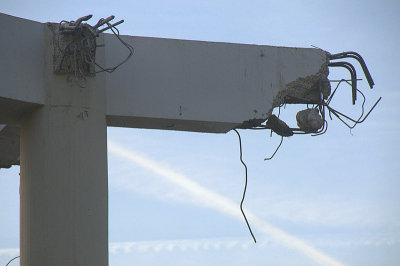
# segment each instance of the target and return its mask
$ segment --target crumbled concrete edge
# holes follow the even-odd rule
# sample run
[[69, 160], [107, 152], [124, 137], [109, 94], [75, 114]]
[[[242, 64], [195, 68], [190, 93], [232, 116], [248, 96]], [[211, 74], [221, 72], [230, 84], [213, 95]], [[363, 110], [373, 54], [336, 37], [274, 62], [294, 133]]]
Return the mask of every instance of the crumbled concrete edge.
[[263, 118], [261, 119], [253, 118], [255, 119], [251, 119], [244, 121], [236, 127], [234, 128], [239, 128], [244, 129], [254, 127], [256, 127], [260, 125], [268, 119]]
[[[318, 72], [312, 75], [307, 76], [298, 78], [294, 81], [287, 84], [285, 89], [279, 91], [277, 95], [275, 96], [273, 101], [272, 106], [266, 113], [266, 118], [255, 118], [244, 121], [240, 124], [239, 124], [234, 128], [240, 128], [244, 129], [259, 126], [264, 122], [269, 119], [272, 114], [274, 108], [278, 107], [282, 104], [286, 103], [293, 104], [293, 102], [285, 102], [285, 98], [287, 98], [287, 96], [291, 96], [303, 99], [309, 100], [309, 103], [314, 103], [319, 102], [321, 97], [319, 89], [319, 84], [320, 80], [326, 80], [329, 74], [329, 70], [328, 66], [329, 62], [329, 53], [325, 51], [326, 58], [325, 62], [321, 66]], [[330, 92], [330, 83], [329, 85], [329, 94]]]
[[298, 78], [294, 81], [293, 81], [286, 85], [286, 88], [278, 92], [276, 96], [273, 101], [271, 112], [272, 113], [273, 108], [280, 106], [280, 104], [289, 103], [284, 101], [287, 96], [292, 96], [298, 98], [309, 100], [311, 103], [319, 101], [320, 97], [320, 92], [318, 86], [320, 80], [326, 80], [329, 74], [329, 70], [328, 65], [329, 64], [328, 53], [326, 53], [326, 60], [321, 66], [318, 72], [312, 75], [307, 76]]

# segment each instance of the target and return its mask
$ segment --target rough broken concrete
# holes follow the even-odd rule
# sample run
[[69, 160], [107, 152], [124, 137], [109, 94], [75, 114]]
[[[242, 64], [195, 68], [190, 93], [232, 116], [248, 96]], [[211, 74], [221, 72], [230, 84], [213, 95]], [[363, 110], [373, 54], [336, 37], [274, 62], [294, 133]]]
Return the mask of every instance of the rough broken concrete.
[[321, 116], [317, 110], [313, 108], [311, 109], [306, 109], [298, 112], [296, 116], [297, 124], [299, 128], [306, 132], [315, 132], [322, 128], [324, 122]]
[[284, 121], [280, 120], [277, 116], [273, 115], [271, 115], [266, 123], [266, 126], [272, 130], [277, 134], [283, 137], [289, 137], [293, 135], [293, 131], [290, 128]]
[[285, 103], [290, 104], [295, 104], [299, 103], [306, 104], [317, 104], [321, 102], [321, 92], [324, 99], [325, 99], [329, 96], [330, 92], [330, 82], [326, 83], [327, 78], [329, 74], [328, 64], [329, 60], [328, 58], [328, 54], [326, 54], [326, 60], [317, 73], [304, 77], [300, 77], [294, 81], [287, 84], [285, 89], [281, 90], [275, 98], [274, 97], [273, 108], [277, 107]]
[[[54, 49], [53, 56], [53, 67], [54, 73], [59, 74], [75, 74], [75, 72], [82, 72], [78, 75], [91, 76], [95, 76], [95, 62], [87, 62], [80, 52], [85, 49], [82, 34], [78, 36], [70, 34], [61, 34], [59, 30], [59, 23], [46, 23], [46, 25], [52, 33], [52, 45]], [[83, 30], [87, 31], [86, 35], [91, 34], [87, 28], [83, 28]], [[86, 59], [89, 56], [95, 58], [95, 52], [94, 54], [86, 55]], [[95, 45], [96, 47], [96, 38], [91, 38]]]

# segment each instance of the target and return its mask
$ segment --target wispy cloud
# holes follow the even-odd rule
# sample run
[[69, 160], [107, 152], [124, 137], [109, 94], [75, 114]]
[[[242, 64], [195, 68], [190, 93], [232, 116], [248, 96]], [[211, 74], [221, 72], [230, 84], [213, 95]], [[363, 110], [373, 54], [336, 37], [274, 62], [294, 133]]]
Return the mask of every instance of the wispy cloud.
[[[237, 219], [243, 219], [242, 215], [236, 203], [225, 197], [191, 180], [184, 175], [170, 168], [139, 153], [127, 149], [109, 140], [108, 145], [109, 151], [121, 157], [162, 177], [170, 183], [184, 191], [189, 192], [193, 199], [203, 206], [219, 211]], [[285, 232], [263, 220], [258, 217], [251, 212], [247, 212], [248, 219], [257, 230], [265, 234], [284, 246], [292, 249], [306, 256], [315, 262], [322, 265], [343, 265], [341, 263], [313, 247], [307, 243]]]
[[[189, 239], [187, 240], [174, 240], [152, 241], [126, 242], [122, 242], [110, 243], [109, 248], [111, 254], [116, 254], [121, 252], [128, 253], [135, 251], [136, 252], [153, 252], [170, 251], [170, 252], [178, 250], [179, 251], [193, 251], [206, 250], [213, 249], [211, 250], [228, 249], [236, 248], [247, 249], [250, 245], [252, 241], [247, 241], [243, 239]], [[260, 248], [264, 247], [268, 244], [268, 240], [262, 240], [260, 243]]]
[[[245, 250], [250, 248], [251, 246], [258, 249], [262, 249], [276, 245], [267, 238], [259, 238], [256, 246], [253, 245], [253, 241], [246, 238], [209, 238], [207, 239], [195, 239], [173, 240], [144, 241], [124, 242], [114, 242], [109, 244], [109, 252], [112, 254], [139, 252], [160, 252], [165, 251], [169, 252], [178, 251], [184, 252], [189, 251], [211, 250], [236, 249], [241, 249]], [[345, 240], [335, 239], [329, 239], [313, 240], [321, 247], [348, 247], [355, 246], [359, 247], [378, 246], [383, 246], [390, 247], [400, 245], [400, 241], [394, 239], [389, 237], [380, 237], [382, 238], [372, 240], [370, 239]]]
[[0, 249], [0, 256], [6, 255], [9, 256], [15, 256], [19, 255], [19, 249], [17, 248], [9, 248], [7, 249]]
[[[382, 207], [383, 203], [372, 199], [355, 199], [343, 196], [342, 198], [331, 195], [322, 196], [314, 194], [308, 195], [304, 192], [293, 195], [293, 194], [283, 192], [280, 196], [277, 191], [270, 191], [264, 193], [270, 195], [252, 199], [250, 203], [253, 210], [257, 210], [259, 216], [266, 220], [273, 219], [310, 226], [319, 226], [332, 228], [356, 228], [360, 229], [371, 228], [379, 229], [384, 228], [391, 230], [395, 229], [399, 227], [399, 221], [393, 216], [394, 207], [392, 212]], [[314, 199], [319, 197], [323, 199], [319, 201]], [[268, 201], [268, 208], [264, 207]], [[259, 191], [255, 187], [253, 190]]]
[[[164, 240], [146, 241], [113, 242], [109, 243], [109, 250], [110, 254], [114, 254], [138, 252], [140, 253], [147, 252], [170, 252], [177, 251], [184, 252], [189, 251], [235, 249], [241, 249], [245, 250], [250, 248], [251, 246], [258, 249], [262, 249], [273, 246], [274, 248], [275, 244], [272, 241], [265, 237], [263, 238], [258, 238], [256, 247], [253, 245], [253, 241], [248, 238], [217, 238], [195, 239]], [[355, 246], [359, 247], [372, 246], [385, 246], [390, 247], [400, 245], [400, 240], [391, 236], [381, 236], [374, 239], [368, 238], [352, 240], [330, 239], [315, 239], [311, 241], [320, 247], [348, 247]], [[19, 248], [8, 248], [6, 249], [0, 249], [0, 258], [4, 257], [11, 258], [19, 255]]]

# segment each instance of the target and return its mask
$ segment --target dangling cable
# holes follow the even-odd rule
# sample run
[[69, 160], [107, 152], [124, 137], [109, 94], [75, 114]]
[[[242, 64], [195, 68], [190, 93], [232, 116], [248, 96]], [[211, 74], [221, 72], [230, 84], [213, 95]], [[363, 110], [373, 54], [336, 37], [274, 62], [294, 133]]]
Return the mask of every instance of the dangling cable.
[[134, 48], [129, 44], [123, 40], [120, 36], [120, 32], [119, 31], [115, 26], [116, 25], [112, 25], [109, 23], [107, 23], [108, 27], [112, 32], [117, 39], [129, 50], [129, 53], [125, 59], [118, 64], [116, 66], [107, 68], [103, 67], [96, 63], [95, 63], [98, 68], [99, 66], [100, 70], [98, 71], [95, 72], [97, 73], [104, 72], [111, 73], [113, 72], [119, 67], [125, 63], [130, 59], [134, 52]]
[[250, 233], [255, 243], [256, 243], [256, 239], [252, 231], [248, 221], [242, 207], [245, 197], [247, 186], [247, 166], [244, 162], [242, 158], [242, 151], [241, 138], [239, 133], [236, 129], [232, 129], [236, 132], [237, 136], [238, 134], [240, 153], [240, 160], [243, 165], [245, 169], [245, 182], [243, 194], [242, 199], [240, 205], [240, 209], [244, 218]]
[[5, 265], [7, 266], [14, 260], [20, 257], [21, 256], [17, 256], [8, 261], [9, 262]]
[[267, 157], [269, 158], [264, 158], [264, 160], [271, 160], [277, 152], [279, 149], [283, 141], [283, 136], [281, 136], [281, 140], [279, 144], [276, 149], [272, 155], [273, 156]]

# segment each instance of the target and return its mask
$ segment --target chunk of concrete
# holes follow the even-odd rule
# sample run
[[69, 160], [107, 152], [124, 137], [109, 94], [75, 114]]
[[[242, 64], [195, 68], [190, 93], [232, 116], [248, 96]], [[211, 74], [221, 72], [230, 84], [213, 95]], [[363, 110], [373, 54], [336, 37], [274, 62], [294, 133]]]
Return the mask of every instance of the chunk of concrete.
[[324, 122], [321, 116], [317, 110], [313, 108], [311, 109], [306, 109], [298, 112], [296, 116], [297, 124], [298, 125], [300, 129], [304, 130], [306, 132], [315, 132], [319, 130], [323, 126]]

